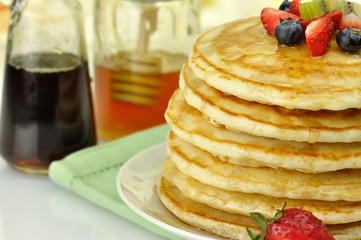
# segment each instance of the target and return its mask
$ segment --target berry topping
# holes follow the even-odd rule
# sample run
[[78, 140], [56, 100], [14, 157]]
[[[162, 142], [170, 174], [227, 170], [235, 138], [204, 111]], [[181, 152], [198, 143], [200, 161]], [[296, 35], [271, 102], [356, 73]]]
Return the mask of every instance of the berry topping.
[[329, 13], [325, 16], [329, 16], [333, 21], [334, 25], [334, 30], [338, 30], [342, 20], [343, 14], [341, 11], [334, 11]]
[[289, 7], [291, 2], [287, 1], [289, 0], [284, 0], [281, 5], [280, 4], [279, 10], [282, 10], [286, 12], [289, 12]]
[[298, 6], [299, 8], [300, 15], [303, 19], [308, 20], [318, 18], [326, 14], [327, 13], [326, 10], [323, 0], [304, 0], [300, 2]]
[[269, 240], [276, 240], [280, 239], [285, 240], [330, 240], [334, 240], [334, 239], [323, 222], [317, 218], [311, 213], [307, 211], [296, 208], [292, 208], [284, 210], [285, 205], [282, 210], [277, 211], [275, 217], [269, 220], [265, 219], [265, 217], [260, 213], [250, 213], [251, 217], [257, 224], [261, 228], [264, 233], [255, 237], [249, 230], [246, 226], [246, 228], [249, 235], [252, 240], [262, 240], [260, 239]]
[[291, 18], [290, 18], [283, 20], [282, 18], [280, 21], [277, 25], [275, 29], [275, 36], [280, 44], [282, 45], [291, 46], [297, 44], [303, 39], [304, 33], [303, 29], [299, 21], [296, 21]]
[[325, 53], [326, 53], [331, 36], [334, 30], [333, 21], [330, 17], [326, 15], [326, 16], [320, 18], [316, 20], [311, 22], [307, 27], [305, 34], [306, 38], [306, 42], [311, 53], [311, 56], [316, 57], [321, 56]]
[[359, 41], [360, 32], [354, 29], [361, 29], [361, 3], [351, 2], [344, 0], [284, 0], [279, 9], [268, 8], [264, 8], [261, 13], [261, 20], [269, 35], [275, 36], [280, 45], [291, 46], [303, 41], [303, 35], [305, 37], [311, 56], [316, 57], [322, 56], [327, 51], [332, 34], [336, 31], [349, 28], [353, 29], [338, 33], [338, 44], [341, 49], [346, 52], [360, 52]]
[[301, 20], [300, 23], [304, 31], [305, 31], [307, 27], [312, 21], [313, 20]]
[[[342, 19], [343, 13], [340, 11], [332, 11], [334, 12], [326, 13], [328, 14], [324, 15], [329, 17], [333, 20], [334, 26], [334, 30], [338, 30]], [[305, 31], [308, 25], [313, 21], [317, 20], [318, 18], [310, 20], [301, 20], [300, 23]]]
[[261, 20], [265, 28], [270, 35], [274, 35], [274, 31], [277, 25], [280, 21], [280, 19], [284, 19], [291, 18], [297, 21], [302, 20], [299, 16], [277, 9], [269, 8], [264, 8], [261, 13]]
[[343, 16], [340, 24], [339, 29], [342, 30], [348, 27], [352, 28], [356, 28], [361, 29], [361, 20], [358, 16], [351, 12], [352, 13], [347, 14]]
[[290, 5], [289, 10], [289, 12], [298, 16], [300, 16], [299, 7], [299, 2], [300, 4], [301, 0], [293, 0]]
[[353, 29], [349, 27], [348, 27], [338, 32], [336, 40], [338, 45], [343, 51], [348, 52], [355, 52], [359, 51], [360, 48], [361, 50], [361, 30], [357, 29]]

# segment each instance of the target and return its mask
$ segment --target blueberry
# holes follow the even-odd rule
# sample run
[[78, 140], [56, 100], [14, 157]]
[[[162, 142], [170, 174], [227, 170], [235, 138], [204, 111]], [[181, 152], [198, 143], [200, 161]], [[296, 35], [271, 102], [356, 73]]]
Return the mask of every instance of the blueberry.
[[284, 0], [280, 6], [279, 9], [284, 11], [289, 12], [289, 7], [291, 3], [292, 2], [287, 1], [289, 0]]
[[278, 41], [281, 45], [291, 46], [299, 43], [304, 36], [304, 32], [302, 27], [299, 21], [296, 21], [291, 18], [289, 18], [284, 20], [280, 18], [280, 22], [277, 25], [275, 29], [275, 35]]
[[336, 40], [338, 45], [343, 51], [348, 52], [357, 52], [361, 47], [361, 30], [354, 28], [353, 28], [348, 27], [338, 32]]

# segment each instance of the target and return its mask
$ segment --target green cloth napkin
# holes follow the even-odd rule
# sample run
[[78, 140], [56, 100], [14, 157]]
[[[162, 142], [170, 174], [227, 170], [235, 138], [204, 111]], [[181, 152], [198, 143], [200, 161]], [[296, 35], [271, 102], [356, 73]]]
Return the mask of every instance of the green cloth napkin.
[[117, 173], [122, 165], [130, 158], [137, 153], [155, 144], [165, 141], [169, 128], [166, 124], [163, 124], [104, 144], [91, 147], [81, 150], [69, 155], [62, 160], [52, 162], [49, 168], [49, 176], [51, 180], [63, 187], [102, 207], [111, 211], [143, 227], [156, 234], [171, 239], [182, 239], [174, 235], [149, 222], [138, 215], [129, 208], [126, 205], [120, 198], [117, 192], [115, 182]]

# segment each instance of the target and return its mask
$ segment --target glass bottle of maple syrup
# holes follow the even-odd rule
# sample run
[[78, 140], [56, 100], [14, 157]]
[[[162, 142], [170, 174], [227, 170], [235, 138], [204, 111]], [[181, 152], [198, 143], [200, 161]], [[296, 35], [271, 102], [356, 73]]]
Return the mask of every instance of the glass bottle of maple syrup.
[[52, 161], [61, 159], [70, 153], [95, 144], [96, 140], [89, 76], [83, 41], [82, 20], [79, 16], [81, 6], [74, 0], [15, 0], [10, 3], [11, 17], [8, 36], [2, 102], [0, 128], [0, 153], [14, 169], [30, 174], [46, 175], [49, 165]]
[[199, 31], [199, 14], [200, 0], [126, 0], [122, 1], [106, 0], [96, 0], [95, 37], [95, 102], [97, 129], [100, 138], [107, 141], [165, 122], [164, 113], [172, 93], [178, 86], [179, 72], [189, 52], [191, 45]]

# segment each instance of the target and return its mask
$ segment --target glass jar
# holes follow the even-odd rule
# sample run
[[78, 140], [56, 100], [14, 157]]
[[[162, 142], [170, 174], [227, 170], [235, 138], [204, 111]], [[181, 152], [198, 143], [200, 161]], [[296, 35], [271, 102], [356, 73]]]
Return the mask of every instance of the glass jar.
[[178, 86], [179, 71], [187, 56], [193, 41], [200, 31], [199, 20], [200, 1], [196, 0], [118, 0], [96, 0], [95, 9], [95, 59], [95, 91], [97, 132], [102, 140], [111, 140], [165, 122], [164, 113], [169, 99], [173, 92]]
[[84, 46], [84, 41], [82, 28], [81, 7], [76, 0], [13, 0], [9, 5], [11, 12], [11, 18], [7, 43], [1, 117], [0, 151], [2, 156], [16, 169], [29, 174], [47, 174], [48, 167], [51, 162], [62, 158], [72, 152], [95, 144], [96, 140], [90, 86], [90, 81]]

